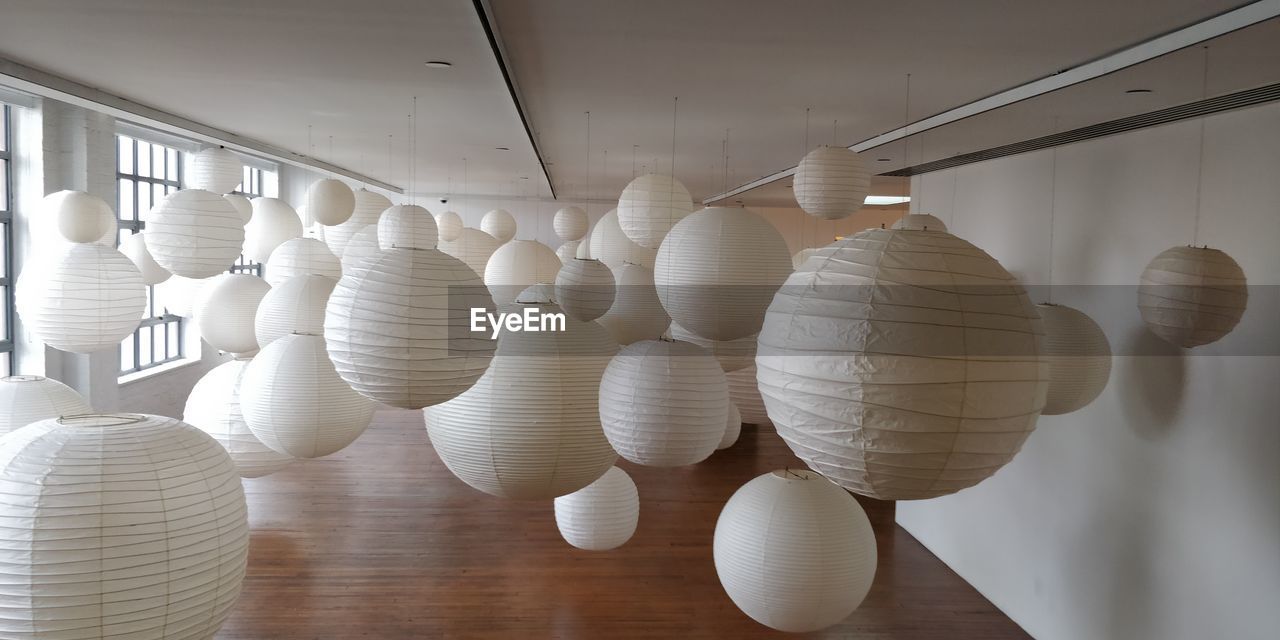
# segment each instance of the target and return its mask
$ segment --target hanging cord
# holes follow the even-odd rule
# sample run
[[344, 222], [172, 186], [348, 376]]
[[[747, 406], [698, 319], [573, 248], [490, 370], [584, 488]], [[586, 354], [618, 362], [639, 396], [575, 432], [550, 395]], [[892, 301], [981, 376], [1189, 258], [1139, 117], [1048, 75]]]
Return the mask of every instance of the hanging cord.
[[[908, 163], [908, 129], [910, 122], [911, 79], [911, 74], [907, 72], [906, 76], [904, 106], [902, 158], [905, 168]], [[909, 177], [903, 183], [903, 198], [909, 197], [909, 192], [910, 178]], [[908, 203], [908, 210], [911, 208]], [[920, 211], [918, 206], [916, 211]]]
[[[1046, 302], [1052, 305], [1054, 281], [1053, 283], [1055, 242], [1056, 187], [1058, 152], [1058, 146], [1053, 146], [1051, 153], [1051, 181], [1049, 194], [1050, 200], [1049, 239], [1047, 278], [1048, 290], [1046, 297]], [[1056, 135], [1058, 131], [1060, 118], [1055, 115], [1053, 130]]]
[[833, 119], [832, 140], [831, 146], [837, 146], [838, 132], [838, 119], [834, 120]]
[[386, 177], [388, 181], [393, 180], [392, 171], [392, 143], [393, 135], [388, 133], [387, 138], [387, 170]]
[[[328, 138], [329, 147], [328, 152], [328, 160], [331, 164], [334, 162], [333, 143], [333, 137], [331, 134]], [[330, 170], [331, 175], [335, 174]]]
[[[1196, 187], [1195, 210], [1193, 229], [1193, 237], [1191, 246], [1194, 248], [1198, 243], [1198, 239], [1202, 206], [1202, 201], [1204, 170], [1204, 158], [1206, 123], [1207, 117], [1201, 116], [1199, 123], [1198, 146], [1198, 170]], [[1202, 100], [1207, 98], [1207, 94], [1209, 71], [1209, 46], [1205, 45], [1203, 49], [1202, 80], [1202, 89], [1201, 96]]]
[[465, 205], [469, 205], [468, 194], [469, 193], [468, 186], [468, 161], [466, 157], [463, 157], [464, 171], [464, 180], [462, 198], [458, 208], [461, 209], [460, 215], [465, 215]]
[[[671, 176], [674, 180], [675, 175], [676, 157], [676, 146], [678, 114], [678, 96], [673, 98], [673, 118], [672, 133], [671, 156]], [[672, 195], [674, 203], [674, 192]]]
[[636, 176], [636, 156], [638, 148], [638, 145], [632, 145], [632, 176], [633, 181]]
[[951, 170], [953, 174], [953, 181], [951, 199], [951, 205], [949, 213], [948, 226], [954, 225], [955, 220], [958, 185], [958, 177], [959, 167], [956, 167]]
[[810, 149], [809, 144], [810, 120], [810, 116], [811, 108], [806, 106], [805, 113], [804, 142], [803, 150], [801, 157], [807, 155]]
[[585, 187], [583, 199], [584, 201], [584, 207], [589, 206], [590, 194], [590, 111], [585, 111], [585, 118], [586, 122], [585, 127], [586, 131], [585, 138]]

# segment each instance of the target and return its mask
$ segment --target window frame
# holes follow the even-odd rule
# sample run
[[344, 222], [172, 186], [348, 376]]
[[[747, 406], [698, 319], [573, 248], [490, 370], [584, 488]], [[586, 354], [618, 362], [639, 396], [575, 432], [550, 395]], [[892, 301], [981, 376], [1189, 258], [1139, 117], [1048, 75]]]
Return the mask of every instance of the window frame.
[[0, 163], [3, 167], [0, 171], [0, 189], [3, 189], [3, 198], [0, 198], [0, 242], [3, 242], [3, 272], [0, 276], [0, 287], [4, 287], [5, 292], [3, 304], [4, 331], [0, 335], [0, 358], [4, 358], [0, 373], [12, 376], [14, 369], [15, 343], [13, 329], [16, 320], [15, 309], [14, 255], [13, 211], [13, 180], [12, 111], [8, 104], [0, 103]]
[[[242, 174], [242, 181], [232, 193], [250, 199], [264, 196], [264, 180], [267, 170], [245, 163]], [[250, 260], [241, 254], [229, 269], [230, 273], [242, 273], [262, 277], [264, 272], [264, 264]]]

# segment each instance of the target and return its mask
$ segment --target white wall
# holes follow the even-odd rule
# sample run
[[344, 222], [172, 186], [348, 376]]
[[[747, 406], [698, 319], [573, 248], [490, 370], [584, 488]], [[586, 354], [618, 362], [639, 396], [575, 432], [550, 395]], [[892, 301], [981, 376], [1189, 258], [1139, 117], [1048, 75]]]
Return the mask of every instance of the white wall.
[[1199, 241], [1230, 253], [1243, 266], [1251, 286], [1250, 306], [1238, 330], [1218, 343], [1186, 352], [1166, 345], [1145, 331], [1134, 305], [1134, 285], [1147, 260], [1166, 248], [1192, 242], [1195, 215], [1200, 121], [1184, 122], [1058, 148], [1055, 187], [1052, 149], [919, 176], [911, 191], [955, 233], [979, 245], [1032, 285], [1049, 282], [1049, 205], [1054, 209], [1053, 283], [1122, 286], [1057, 287], [1054, 301], [1083, 309], [1101, 322], [1117, 354], [1109, 387], [1095, 403], [1072, 415], [1044, 417], [1016, 459], [987, 482], [953, 496], [927, 501], [897, 503], [897, 521], [1029, 632], [1040, 640], [1177, 640], [1273, 638], [1280, 627], [1280, 339], [1277, 286], [1280, 282], [1280, 104], [1217, 115], [1206, 120], [1203, 203]]

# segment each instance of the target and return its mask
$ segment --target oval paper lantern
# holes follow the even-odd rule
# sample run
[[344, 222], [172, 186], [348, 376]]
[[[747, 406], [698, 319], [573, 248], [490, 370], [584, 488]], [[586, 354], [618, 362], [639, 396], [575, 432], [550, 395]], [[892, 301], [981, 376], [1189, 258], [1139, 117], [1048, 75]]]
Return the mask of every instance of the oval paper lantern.
[[176, 275], [197, 279], [209, 277], [226, 271], [236, 260], [245, 244], [246, 233], [239, 214], [231, 203], [221, 196], [212, 192], [192, 189], [171, 192], [147, 213], [144, 237], [148, 250], [157, 264]]
[[230, 203], [236, 210], [242, 222], [242, 226], [247, 224], [251, 220], [253, 211], [252, 204], [248, 198], [242, 195], [236, 194], [224, 194], [222, 197]]
[[213, 438], [190, 425], [163, 416], [127, 415], [87, 415], [38, 422], [5, 438], [0, 451], [0, 528], [7, 532], [0, 540], [0, 575], [9, 577], [4, 596], [15, 603], [0, 620], [0, 637], [17, 640], [124, 638], [212, 638], [228, 615], [239, 594], [245, 573], [249, 536], [246, 504], [241, 482], [226, 451]]
[[634, 179], [625, 187], [619, 199], [617, 210], [618, 224], [625, 237], [641, 247], [656, 250], [674, 225], [694, 210], [691, 197], [685, 186], [673, 177], [654, 174], [645, 174]]
[[86, 353], [115, 347], [138, 327], [146, 307], [147, 293], [140, 272], [125, 256], [115, 249], [91, 243], [64, 245], [60, 251], [24, 268], [16, 289], [17, 307], [26, 328], [40, 341], [54, 348], [69, 352]]
[[396, 248], [411, 249], [436, 249], [438, 242], [438, 232], [435, 219], [427, 209], [414, 205], [398, 205], [385, 210], [378, 223], [378, 234], [380, 249]]
[[244, 421], [240, 406], [240, 387], [244, 371], [249, 363], [249, 359], [233, 359], [210, 370], [195, 384], [186, 402], [182, 420], [207, 433], [220, 443], [230, 456], [241, 478], [258, 478], [280, 471], [294, 461], [295, 457], [274, 451], [257, 439]]
[[266, 282], [274, 287], [285, 281], [298, 275], [310, 274], [325, 276], [336, 280], [342, 276], [341, 262], [329, 249], [325, 242], [312, 238], [293, 238], [282, 243], [272, 251], [264, 270]]
[[345, 222], [325, 229], [324, 240], [333, 254], [339, 258], [343, 257], [347, 245], [355, 234], [366, 226], [377, 224], [382, 213], [393, 205], [388, 198], [362, 188], [354, 192], [354, 205], [352, 214]]
[[318, 180], [311, 184], [307, 191], [306, 198], [307, 212], [315, 222], [325, 226], [334, 226], [344, 223], [352, 216], [356, 202], [354, 193], [350, 187], [340, 180], [329, 178]]
[[619, 455], [637, 464], [665, 467], [692, 464], [702, 461], [716, 449], [724, 433], [729, 411], [727, 383], [718, 363], [709, 353], [693, 344], [669, 340], [647, 340], [623, 348], [611, 361], [600, 385], [600, 416], [605, 435]]
[[507, 211], [503, 209], [494, 209], [485, 214], [482, 219], [480, 230], [495, 238], [500, 245], [514, 238], [517, 230], [517, 226], [513, 216]]
[[555, 250], [555, 254], [562, 264], [566, 263], [576, 258], [578, 251], [577, 251], [580, 241], [575, 240], [573, 241], [565, 241]]
[[472, 487], [495, 496], [516, 499], [550, 499], [585, 488], [608, 470], [618, 458], [601, 430], [598, 396], [601, 377], [617, 347], [606, 331], [596, 324], [567, 319], [555, 304], [519, 303], [501, 308], [508, 313], [560, 314], [563, 330], [510, 331], [499, 334], [497, 350], [486, 372], [471, 388], [451, 401], [425, 409], [426, 425], [433, 446], [451, 472]]
[[741, 432], [742, 422], [742, 416], [734, 403], [730, 402], [729, 407], [729, 412], [726, 427], [719, 444], [716, 446], [717, 450], [727, 449], [737, 442]]
[[612, 271], [600, 261], [576, 258], [566, 262], [557, 274], [555, 280], [555, 298], [569, 316], [581, 321], [588, 322], [603, 316], [613, 304], [616, 291], [616, 284]]
[[771, 304], [758, 343], [757, 378], [770, 418], [793, 451], [812, 468], [843, 487], [868, 496], [890, 500], [923, 499], [950, 494], [983, 481], [1012, 459], [1033, 429], [1046, 397], [1049, 369], [1042, 352], [1043, 324], [1021, 285], [998, 262], [970, 243], [944, 232], [869, 229], [831, 245], [831, 255], [807, 263], [786, 282]]
[[117, 222], [115, 214], [106, 202], [96, 196], [80, 191], [66, 190], [47, 195], [42, 202], [41, 215], [50, 218], [61, 238], [72, 243], [100, 243], [104, 237], [113, 241], [117, 228]]
[[340, 375], [357, 392], [376, 401], [402, 408], [417, 409], [448, 401], [472, 387], [488, 367], [496, 345], [486, 332], [471, 332], [472, 308], [493, 312], [493, 301], [482, 281], [465, 263], [433, 249], [390, 249], [366, 260], [354, 275], [343, 275], [328, 302], [324, 327], [329, 353]]
[[1142, 274], [1138, 291], [1138, 304], [1141, 315], [1149, 330], [1170, 344], [1185, 348], [1190, 348], [1219, 341], [1234, 329], [1246, 309], [1248, 298], [1247, 284], [1244, 272], [1230, 256], [1217, 249], [1178, 246], [1167, 250], [1154, 257]]
[[373, 416], [374, 405], [349, 387], [337, 374], [327, 353], [324, 338], [313, 335], [292, 334], [275, 340], [261, 351], [246, 368], [241, 383], [241, 411], [250, 430], [263, 444], [277, 452], [299, 458], [317, 458], [337, 452], [350, 444], [366, 430]]
[[877, 545], [869, 520], [855, 498], [820, 475], [808, 470], [780, 470], [761, 475], [741, 487], [727, 502], [716, 523], [713, 546], [714, 564], [721, 584], [735, 605], [756, 622], [777, 630], [794, 633], [815, 631], [840, 623], [860, 605], [871, 588], [877, 566]]
[[556, 276], [562, 265], [552, 249], [539, 242], [530, 240], [513, 240], [499, 247], [489, 259], [484, 274], [484, 282], [494, 297], [494, 302], [500, 306], [513, 302], [518, 294], [530, 285], [542, 283], [554, 283]]
[[948, 231], [946, 225], [938, 218], [932, 215], [926, 214], [906, 214], [891, 226], [895, 229], [926, 231], [937, 231], [944, 232]]
[[791, 257], [785, 241], [771, 223], [746, 209], [713, 207], [701, 210], [683, 219], [672, 228], [658, 252], [654, 271], [658, 297], [673, 321], [695, 334], [714, 340], [734, 340], [758, 333], [767, 309], [777, 289], [792, 272]]
[[558, 210], [553, 219], [553, 229], [560, 239], [566, 241], [576, 241], [585, 236], [589, 227], [589, 220], [586, 212], [581, 207], [571, 206]]
[[341, 259], [342, 275], [355, 275], [359, 270], [361, 265], [366, 259], [379, 254], [381, 251], [378, 239], [377, 225], [370, 225], [351, 236]]
[[326, 304], [337, 282], [334, 278], [310, 274], [305, 274], [293, 277], [272, 288], [262, 299], [257, 309], [254, 320], [255, 336], [260, 347], [264, 347], [279, 338], [292, 333], [319, 335], [323, 334], [323, 325]]
[[252, 199], [253, 215], [248, 224], [244, 226], [243, 254], [250, 260], [263, 263], [267, 262], [272, 251], [284, 241], [303, 236], [303, 224], [296, 211], [285, 202], [277, 198], [260, 197]]
[[608, 329], [618, 343], [625, 345], [645, 340], [656, 340], [666, 332], [670, 324], [670, 319], [657, 296], [652, 271], [637, 265], [625, 264], [618, 269], [613, 270], [616, 284], [614, 301], [610, 309], [597, 321]]
[[744, 424], [751, 424], [759, 426], [772, 426], [757, 384], [757, 373], [754, 360], [749, 367], [733, 371], [726, 374], [728, 385], [730, 400], [739, 411]]
[[145, 285], [155, 285], [167, 280], [173, 275], [157, 263], [155, 261], [147, 248], [144, 236], [146, 232], [139, 232], [129, 236], [120, 243], [119, 249], [138, 269]]
[[438, 235], [438, 239], [442, 241], [453, 241], [458, 239], [461, 235], [464, 224], [459, 214], [453, 211], [446, 211], [434, 217], [435, 219]]
[[0, 378], [0, 436], [41, 420], [90, 413], [91, 408], [81, 395], [63, 383], [40, 376], [20, 375]]
[[756, 354], [757, 336], [754, 334], [746, 337], [728, 341], [717, 341], [701, 337], [685, 329], [677, 323], [672, 322], [670, 326], [671, 335], [674, 339], [692, 343], [697, 345], [712, 353], [720, 363], [723, 370], [727, 373], [753, 366]]
[[216, 349], [230, 353], [251, 353], [259, 348], [255, 333], [255, 318], [259, 304], [271, 288], [267, 282], [255, 275], [235, 273], [225, 273], [209, 280], [203, 285], [195, 304], [195, 322], [202, 339]]
[[464, 228], [457, 240], [449, 242], [441, 242], [437, 245], [439, 250], [463, 262], [475, 272], [478, 277], [483, 278], [489, 259], [501, 244], [495, 238], [484, 232], [473, 228]]
[[185, 186], [190, 189], [197, 189], [219, 194], [226, 194], [235, 190], [242, 183], [244, 174], [244, 164], [235, 153], [222, 147], [205, 148], [192, 156], [190, 170]]
[[639, 520], [639, 497], [635, 484], [623, 470], [617, 467], [610, 467], [606, 473], [587, 487], [554, 499], [554, 510], [558, 530], [567, 543], [577, 548], [590, 551], [601, 551], [614, 549], [623, 545], [633, 536]]
[[1071, 307], [1049, 304], [1041, 304], [1036, 307], [1043, 321], [1045, 334], [1044, 351], [1050, 365], [1050, 380], [1045, 407], [1041, 413], [1045, 415], [1058, 415], [1073, 412], [1091, 403], [1103, 390], [1108, 382], [1112, 363], [1112, 356], [1109, 342], [1102, 330], [1089, 316]]
[[605, 214], [597, 223], [591, 234], [589, 256], [603, 262], [616, 273], [627, 263], [636, 264], [652, 270], [656, 261], [657, 249], [649, 249], [632, 242], [622, 231], [618, 223], [616, 208]]
[[840, 147], [822, 146], [810, 152], [801, 160], [794, 175], [793, 192], [799, 206], [809, 215], [828, 220], [842, 219], [851, 215], [861, 208], [870, 191], [871, 175], [858, 154], [846, 148]]

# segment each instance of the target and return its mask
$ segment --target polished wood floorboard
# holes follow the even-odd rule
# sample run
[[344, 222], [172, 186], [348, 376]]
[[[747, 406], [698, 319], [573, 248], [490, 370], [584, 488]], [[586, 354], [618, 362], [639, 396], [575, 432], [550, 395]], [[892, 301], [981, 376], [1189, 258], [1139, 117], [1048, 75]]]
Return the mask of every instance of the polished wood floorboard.
[[[636, 481], [642, 502], [639, 529], [628, 545], [607, 553], [573, 549], [558, 536], [550, 502], [512, 502], [474, 491], [452, 476], [432, 450], [417, 412], [380, 412], [373, 426], [353, 446], [328, 458], [301, 462], [273, 476], [245, 482], [253, 531], [247, 579], [235, 610], [216, 638], [220, 640], [475, 638], [671, 639], [797, 637], [763, 628], [738, 611], [718, 584], [711, 556], [712, 533], [721, 507], [737, 488], [755, 476], [776, 468], [801, 465], [771, 428], [745, 427], [739, 443], [696, 466], [662, 470], [619, 463]], [[892, 521], [891, 505], [866, 503], [879, 535], [879, 568], [873, 589], [861, 607], [842, 624], [811, 637], [866, 639], [1000, 639], [1029, 637]]]

